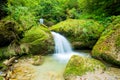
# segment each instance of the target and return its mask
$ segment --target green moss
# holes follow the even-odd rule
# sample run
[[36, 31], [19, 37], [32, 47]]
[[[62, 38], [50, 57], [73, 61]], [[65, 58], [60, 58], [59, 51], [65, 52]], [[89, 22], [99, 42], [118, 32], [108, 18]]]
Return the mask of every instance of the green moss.
[[48, 53], [53, 51], [53, 41], [52, 36], [50, 32], [47, 28], [43, 28], [42, 26], [34, 26], [34, 27], [27, 31], [25, 33], [24, 38], [20, 41], [23, 43], [28, 43], [30, 46], [30, 51], [28, 52], [35, 54], [41, 53], [42, 54]]
[[37, 27], [33, 27], [33, 28], [25, 32], [25, 37], [24, 35], [23, 41], [28, 42], [32, 42], [40, 38], [42, 40], [46, 39], [47, 36], [46, 35], [45, 31], [41, 30], [40, 27], [38, 29]]
[[80, 45], [77, 46], [79, 47], [83, 47], [83, 48], [85, 47], [92, 48], [93, 46], [96, 42], [99, 37], [104, 29], [104, 27], [95, 21], [93, 20], [87, 20], [89, 19], [83, 20], [71, 19], [67, 19], [69, 20], [63, 21], [51, 27], [50, 30], [61, 33], [62, 34], [68, 38], [75, 47], [78, 45], [76, 44], [75, 46], [74, 43], [76, 42], [80, 44]]
[[15, 55], [16, 55], [14, 50], [13, 49], [9, 49], [9, 47], [1, 47], [0, 50], [0, 60], [7, 58], [9, 58]]
[[[92, 56], [99, 59], [102, 59], [107, 62], [115, 65], [120, 66], [120, 58], [118, 54], [120, 53], [119, 50], [120, 52], [120, 23], [119, 19], [117, 17], [118, 20], [113, 20], [113, 21], [102, 34], [100, 38], [96, 44], [93, 48], [92, 52]], [[116, 23], [117, 22], [119, 23]]]
[[0, 80], [4, 80], [3, 77], [0, 76]]
[[106, 68], [104, 64], [97, 60], [89, 58], [86, 58], [74, 55], [73, 57], [72, 55], [72, 57], [69, 61], [67, 65], [64, 73], [64, 77], [66, 77], [71, 75], [75, 76], [73, 75], [76, 75], [80, 76], [86, 74], [86, 72], [92, 72], [99, 69], [105, 69]]
[[0, 61], [0, 70], [3, 71], [7, 70], [9, 68], [7, 66], [3, 64], [3, 61]]
[[5, 58], [4, 52], [6, 52], [7, 48], [8, 47], [2, 47], [4, 48], [0, 48], [0, 60]]
[[120, 34], [118, 34], [118, 36], [116, 40], [116, 45], [119, 51], [120, 49]]
[[22, 27], [15, 21], [11, 18], [9, 17], [6, 18], [1, 20], [0, 23], [0, 47], [7, 46], [13, 41], [15, 40], [19, 40], [22, 36], [22, 31], [23, 33]]

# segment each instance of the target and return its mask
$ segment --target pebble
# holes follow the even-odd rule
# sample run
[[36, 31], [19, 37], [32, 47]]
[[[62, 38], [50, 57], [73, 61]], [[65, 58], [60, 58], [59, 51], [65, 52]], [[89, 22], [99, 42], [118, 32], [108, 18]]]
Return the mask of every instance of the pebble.
[[19, 61], [17, 60], [13, 61], [16, 63]]

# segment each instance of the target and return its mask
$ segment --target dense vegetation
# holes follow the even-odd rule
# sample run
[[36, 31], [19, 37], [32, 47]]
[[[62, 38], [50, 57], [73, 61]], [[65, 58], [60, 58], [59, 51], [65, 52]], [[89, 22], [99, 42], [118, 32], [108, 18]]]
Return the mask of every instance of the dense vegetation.
[[[7, 7], [7, 14], [11, 16], [11, 18], [15, 19], [17, 22], [21, 24], [25, 27], [31, 27], [32, 25], [36, 25], [36, 23], [38, 23], [39, 18], [41, 18], [45, 19], [45, 21], [46, 25], [50, 25], [49, 26], [61, 21], [62, 21], [69, 18], [76, 19], [80, 19], [89, 18], [93, 19], [98, 20], [102, 23], [110, 22], [112, 20], [110, 20], [111, 18], [110, 17], [114, 15], [119, 15], [120, 11], [120, 1], [118, 0], [108, 0], [110, 1], [104, 0], [22, 0], [18, 1], [14, 0], [8, 0], [6, 7]], [[1, 10], [6, 10], [6, 8], [2, 8]], [[1, 4], [4, 2], [4, 3], [7, 1], [2, 1]], [[4, 12], [2, 11], [3, 13], [0, 15], [2, 16]], [[29, 24], [30, 23], [32, 24]]]
[[7, 12], [5, 8], [5, 4], [7, 3], [7, 0], [0, 0], [0, 19], [1, 19], [7, 15], [7, 13], [5, 12]]
[[[120, 13], [120, 0], [0, 0], [0, 70], [6, 70], [7, 66], [6, 68], [4, 64], [2, 64], [4, 59], [10, 59], [14, 56], [20, 57], [23, 55], [29, 54], [31, 55], [40, 54], [40, 55], [52, 53], [54, 48], [53, 38], [51, 34], [51, 30], [61, 33], [69, 39], [74, 47], [74, 48], [79, 49], [93, 49], [92, 52], [92, 57], [102, 60], [108, 63], [110, 63], [114, 65], [120, 66]], [[95, 59], [91, 62], [92, 59], [86, 59], [74, 56], [74, 62], [70, 63], [70, 64], [74, 64], [75, 61], [75, 65], [70, 65], [72, 68], [66, 68], [68, 72], [65, 72], [65, 74], [74, 73], [74, 70], [76, 75], [81, 75], [85, 73], [87, 71], [92, 71], [95, 69], [90, 67], [97, 67], [95, 64], [97, 64]], [[40, 17], [44, 19], [44, 24], [40, 24], [39, 21]], [[87, 64], [92, 64], [94, 65], [88, 66], [84, 66], [86, 62], [90, 62]], [[81, 69], [80, 73], [78, 73], [78, 69]], [[101, 62], [100, 63], [100, 65], [104, 65]], [[82, 61], [85, 63], [81, 63]], [[78, 64], [79, 62], [80, 61], [80, 64]], [[69, 67], [69, 63], [68, 66]], [[1, 80], [1, 76], [0, 79]]]

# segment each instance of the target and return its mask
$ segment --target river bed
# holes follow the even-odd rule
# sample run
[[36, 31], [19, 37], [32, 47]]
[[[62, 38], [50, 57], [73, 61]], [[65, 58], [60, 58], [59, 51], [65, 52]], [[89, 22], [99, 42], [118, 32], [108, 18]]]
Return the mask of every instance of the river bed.
[[78, 53], [73, 53], [69, 54], [65, 53], [67, 54], [59, 54], [49, 55], [45, 57], [45, 61], [42, 65], [38, 67], [39, 66], [34, 66], [36, 70], [36, 73], [35, 74], [37, 75], [35, 79], [36, 80], [64, 80], [63, 76], [64, 70], [70, 57], [73, 55], [77, 55], [84, 56], [88, 57], [90, 55], [87, 53], [88, 51], [87, 52], [81, 51], [80, 53], [76, 52]]
[[64, 80], [63, 75], [65, 68], [67, 64], [67, 63], [72, 55], [77, 55], [89, 57], [90, 56], [88, 51], [88, 53], [83, 51], [79, 52], [78, 54], [78, 52], [69, 54], [55, 54], [44, 56], [44, 60], [43, 64], [37, 66], [33, 65], [30, 63], [31, 59], [29, 58], [23, 58], [19, 60], [19, 62], [14, 65], [14, 69], [13, 73], [14, 72], [11, 77], [11, 80], [13, 79], [20, 80]]

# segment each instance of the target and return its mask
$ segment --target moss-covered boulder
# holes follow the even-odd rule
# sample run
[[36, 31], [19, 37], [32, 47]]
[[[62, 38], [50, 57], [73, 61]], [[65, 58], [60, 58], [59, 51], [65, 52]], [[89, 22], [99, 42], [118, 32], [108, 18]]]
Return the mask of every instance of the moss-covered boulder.
[[22, 33], [22, 30], [20, 29], [21, 27], [17, 24], [19, 23], [17, 23], [13, 20], [7, 17], [7, 18], [4, 19], [0, 21], [0, 47], [3, 46], [1, 47], [9, 45], [13, 40], [15, 40], [19, 39]]
[[120, 66], [120, 16], [118, 16], [107, 28], [103, 33], [98, 41], [94, 47], [92, 51], [92, 56], [99, 59], [102, 59], [107, 62]]
[[53, 52], [54, 45], [53, 43], [53, 39], [51, 34], [49, 30], [48, 29], [43, 27], [44, 26], [33, 26], [28, 30], [23, 30], [23, 27], [12, 19], [11, 19], [8, 17], [4, 18], [4, 19], [0, 21], [0, 60], [7, 58], [10, 58], [14, 56], [20, 56], [24, 54], [32, 53], [36, 54], [39, 53], [43, 54]]
[[51, 33], [48, 29], [43, 27], [44, 26], [35, 26], [33, 27], [29, 30], [25, 32], [24, 37], [21, 41], [21, 43], [25, 43], [29, 45], [29, 53], [36, 54], [41, 53], [39, 54], [44, 54], [53, 52], [54, 47], [54, 43]]
[[72, 44], [75, 49], [88, 48], [92, 48], [93, 46], [96, 42], [100, 36], [102, 32], [104, 29], [104, 27], [97, 22], [93, 20], [81, 20], [73, 19], [69, 19], [65, 21], [63, 21], [55, 25], [50, 28], [52, 31], [58, 32], [62, 34], [69, 39], [69, 40]]
[[87, 73], [88, 72], [93, 72], [97, 70], [104, 70], [106, 67], [104, 64], [99, 61], [94, 59], [81, 57], [76, 55], [72, 56], [68, 63], [64, 72], [64, 77], [66, 80], [70, 80], [66, 78], [68, 78], [72, 76], [81, 76]]
[[6, 59], [8, 59], [14, 56], [20, 56], [24, 54], [28, 54], [29, 52], [29, 44], [25, 43], [21, 43], [13, 41], [13, 42], [9, 44], [11, 45], [4, 47], [0, 47], [0, 60], [8, 58]]

